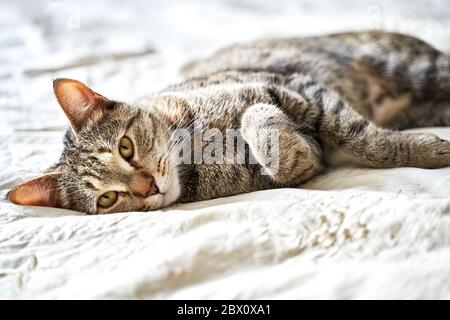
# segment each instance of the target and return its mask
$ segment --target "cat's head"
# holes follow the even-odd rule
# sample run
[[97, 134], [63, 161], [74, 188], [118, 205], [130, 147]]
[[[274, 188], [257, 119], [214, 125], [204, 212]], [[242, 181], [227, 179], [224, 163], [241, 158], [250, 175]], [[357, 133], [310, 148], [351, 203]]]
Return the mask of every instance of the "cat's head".
[[52, 167], [41, 176], [26, 182], [12, 189], [8, 195], [9, 200], [17, 204], [66, 208], [93, 214], [129, 211], [145, 211], [159, 209], [175, 201], [180, 192], [178, 177], [175, 164], [171, 159], [169, 152], [170, 135], [169, 126], [156, 115], [129, 104], [112, 101], [95, 92], [79, 81], [68, 79], [56, 79], [54, 83], [54, 91], [58, 101], [71, 124], [66, 133], [63, 152], [58, 164]]

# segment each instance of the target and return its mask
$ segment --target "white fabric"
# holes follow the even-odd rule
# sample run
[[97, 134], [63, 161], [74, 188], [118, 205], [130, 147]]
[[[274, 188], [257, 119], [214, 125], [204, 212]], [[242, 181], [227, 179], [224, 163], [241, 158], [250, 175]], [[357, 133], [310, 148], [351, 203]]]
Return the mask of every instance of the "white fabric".
[[[176, 72], [180, 65], [225, 43], [268, 35], [296, 35], [364, 28], [372, 26], [416, 34], [443, 50], [450, 50], [450, 5], [445, 1], [380, 1], [374, 6], [371, 1], [256, 1], [158, 2], [94, 2], [46, 1], [2, 3], [0, 14], [0, 177], [0, 298], [393, 298], [450, 298], [450, 168], [431, 170], [408, 168], [381, 170], [345, 167], [331, 170], [300, 189], [271, 190], [173, 207], [155, 212], [89, 216], [67, 210], [15, 206], [2, 199], [10, 187], [37, 174], [56, 161], [61, 150], [62, 131], [66, 122], [52, 95], [51, 78], [72, 77], [89, 83], [97, 91], [112, 98], [127, 100], [138, 97], [178, 79]], [[450, 128], [426, 129], [450, 140]]]

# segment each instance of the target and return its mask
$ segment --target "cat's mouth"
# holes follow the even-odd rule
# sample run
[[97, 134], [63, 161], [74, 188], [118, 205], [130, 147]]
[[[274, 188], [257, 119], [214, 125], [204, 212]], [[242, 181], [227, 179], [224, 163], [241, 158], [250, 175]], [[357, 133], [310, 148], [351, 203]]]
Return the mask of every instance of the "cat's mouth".
[[156, 189], [156, 191], [155, 195], [159, 195], [157, 194], [164, 196], [166, 194], [166, 190], [163, 191], [161, 188], [159, 188], [157, 183], [156, 182], [155, 180], [154, 185]]
[[163, 192], [158, 189], [159, 190], [155, 192], [148, 195], [146, 198], [147, 199], [160, 195], [163, 196], [167, 193], [165, 192]]

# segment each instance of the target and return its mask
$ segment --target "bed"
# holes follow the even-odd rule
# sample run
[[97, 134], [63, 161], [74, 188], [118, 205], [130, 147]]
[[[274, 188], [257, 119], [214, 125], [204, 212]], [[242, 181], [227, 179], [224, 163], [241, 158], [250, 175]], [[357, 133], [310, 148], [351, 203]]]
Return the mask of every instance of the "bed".
[[[144, 1], [107, 4], [103, 0], [84, 4], [68, 1], [5, 4], [0, 13], [0, 59], [2, 63], [0, 76], [0, 299], [117, 299], [312, 299], [450, 299], [450, 168], [430, 170], [412, 168], [376, 169], [357, 168], [344, 163], [327, 171], [300, 188], [271, 190], [171, 207], [153, 212], [135, 212], [93, 216], [62, 209], [16, 206], [5, 200], [6, 193], [14, 185], [41, 172], [59, 158], [66, 121], [52, 96], [51, 79], [62, 76], [82, 80], [104, 95], [120, 100], [134, 99], [180, 79], [178, 71], [183, 64], [226, 43], [269, 35], [300, 35], [352, 29], [381, 28], [418, 35], [441, 49], [450, 51], [450, 5], [444, 1], [397, 2], [380, 1], [375, 5], [368, 1], [336, 5], [331, 1], [285, 1], [262, 4], [258, 1], [174, 2], [148, 4]], [[450, 141], [450, 128], [424, 128], [414, 130], [432, 132]]]

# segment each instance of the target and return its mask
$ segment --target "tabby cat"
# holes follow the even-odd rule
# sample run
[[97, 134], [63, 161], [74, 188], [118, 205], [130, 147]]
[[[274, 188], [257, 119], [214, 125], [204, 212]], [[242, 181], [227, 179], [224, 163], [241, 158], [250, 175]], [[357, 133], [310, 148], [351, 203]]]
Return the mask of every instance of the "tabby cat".
[[[295, 187], [317, 175], [332, 162], [334, 151], [339, 150], [349, 155], [361, 165], [376, 168], [402, 167], [439, 168], [450, 165], [450, 143], [432, 134], [401, 132], [397, 130], [413, 127], [450, 125], [450, 57], [418, 39], [406, 35], [378, 32], [336, 34], [318, 37], [262, 40], [228, 47], [217, 52], [205, 60], [192, 63], [184, 68], [189, 78], [183, 82], [151, 95], [134, 104], [109, 100], [76, 80], [58, 79], [54, 81], [54, 94], [71, 124], [65, 136], [63, 153], [59, 161], [42, 175], [13, 188], [7, 197], [16, 204], [66, 208], [94, 214], [128, 211], [144, 211], [155, 210], [172, 204], [210, 199], [270, 188]], [[227, 139], [222, 140], [224, 147], [209, 153], [214, 157], [220, 155], [224, 161], [204, 161], [194, 148], [195, 139], [209, 130]], [[277, 159], [270, 158], [270, 132], [277, 132]], [[205, 151], [215, 138], [212, 133], [200, 142], [200, 153]], [[192, 156], [190, 164], [177, 160], [188, 144], [186, 155]], [[245, 141], [243, 149], [226, 152], [239, 144], [239, 140]], [[174, 133], [183, 128], [185, 133], [174, 139]], [[238, 133], [230, 138], [227, 131]], [[237, 156], [245, 161], [236, 162]]]

